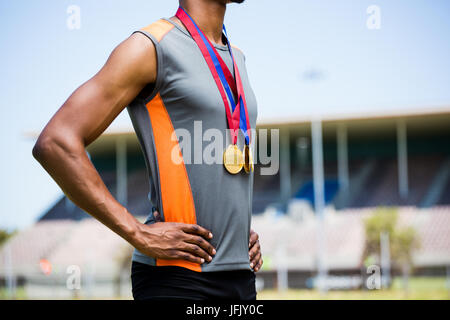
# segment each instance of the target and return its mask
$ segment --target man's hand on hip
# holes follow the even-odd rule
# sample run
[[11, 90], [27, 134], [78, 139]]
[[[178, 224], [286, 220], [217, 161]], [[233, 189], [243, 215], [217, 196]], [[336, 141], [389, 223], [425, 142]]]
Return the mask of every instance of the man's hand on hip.
[[261, 251], [261, 247], [259, 241], [259, 235], [253, 230], [250, 231], [249, 252], [250, 263], [251, 269], [252, 267], [255, 272], [257, 272], [261, 269], [263, 262]]
[[213, 238], [211, 232], [200, 226], [196, 225], [179, 223], [161, 222], [159, 213], [155, 211], [154, 215], [157, 222], [151, 225], [140, 224], [133, 241], [133, 246], [142, 253], [151, 257], [159, 259], [172, 260], [180, 259], [201, 264], [212, 261], [212, 257], [217, 253], [214, 247], [207, 241]]

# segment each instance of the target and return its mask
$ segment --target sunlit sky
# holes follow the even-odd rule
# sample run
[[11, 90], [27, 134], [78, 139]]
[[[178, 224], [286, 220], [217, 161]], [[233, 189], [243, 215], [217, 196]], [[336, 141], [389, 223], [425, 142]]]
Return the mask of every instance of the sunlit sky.
[[[432, 107], [449, 107], [450, 101], [450, 0], [286, 0], [280, 1], [248, 0], [243, 4], [229, 6], [225, 21], [231, 41], [244, 51], [251, 83], [258, 100], [260, 120], [283, 117], [308, 117], [315, 115], [361, 112], [382, 112], [388, 110], [425, 110]], [[24, 135], [28, 132], [38, 132], [75, 89], [99, 70], [114, 47], [136, 30], [162, 17], [170, 17], [176, 12], [178, 0], [94, 0], [41, 0], [37, 1], [17, 0], [0, 0], [0, 89], [0, 126], [2, 153], [0, 160], [1, 189], [0, 228], [23, 228], [33, 223], [62, 194], [59, 188], [31, 156], [33, 141]], [[381, 11], [380, 29], [370, 31], [366, 24], [368, 18], [367, 9], [370, 5], [377, 5]], [[81, 29], [69, 31], [67, 7], [77, 5], [81, 10]], [[130, 125], [127, 113], [123, 113], [113, 125], [122, 127]]]

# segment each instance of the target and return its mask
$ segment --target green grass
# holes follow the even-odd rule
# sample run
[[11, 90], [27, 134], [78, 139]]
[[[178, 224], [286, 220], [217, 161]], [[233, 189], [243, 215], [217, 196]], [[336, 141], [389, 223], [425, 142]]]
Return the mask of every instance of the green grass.
[[[26, 294], [24, 288], [20, 287], [18, 289], [17, 287], [15, 299], [21, 300], [25, 300], [26, 298]], [[6, 288], [0, 288], [0, 300], [7, 300], [12, 298], [8, 295], [8, 292]]]
[[[402, 300], [406, 299], [417, 300], [450, 300], [450, 291], [447, 287], [446, 279], [442, 277], [438, 278], [434, 277], [415, 277], [410, 279], [408, 291], [404, 290], [401, 278], [395, 278], [392, 287], [386, 290], [361, 290], [339, 291], [330, 291], [326, 294], [322, 294], [316, 290], [290, 289], [284, 292], [279, 292], [275, 290], [264, 290], [258, 293], [258, 300], [380, 300]], [[16, 299], [27, 299], [24, 288], [18, 288], [16, 294]], [[0, 300], [9, 299], [6, 289], [2, 288], [0, 291]]]
[[275, 290], [264, 290], [258, 293], [258, 300], [402, 300], [406, 299], [415, 300], [450, 300], [450, 292], [446, 285], [446, 278], [416, 277], [409, 280], [409, 287], [407, 291], [403, 289], [403, 285], [400, 278], [394, 279], [392, 287], [386, 290], [360, 290], [338, 291], [332, 291], [322, 294], [316, 290], [290, 289], [284, 292], [278, 292]]

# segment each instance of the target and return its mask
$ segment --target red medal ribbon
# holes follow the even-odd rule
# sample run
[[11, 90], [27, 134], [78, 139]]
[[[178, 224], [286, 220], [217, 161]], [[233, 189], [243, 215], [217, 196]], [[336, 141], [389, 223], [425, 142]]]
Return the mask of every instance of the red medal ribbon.
[[180, 7], [176, 14], [176, 16], [183, 24], [189, 32], [198, 46], [209, 68], [218, 88], [224, 104], [228, 125], [231, 132], [231, 136], [233, 144], [237, 143], [241, 109], [241, 101], [244, 101], [242, 106], [245, 110], [247, 124], [247, 128], [249, 128], [248, 114], [246, 108], [244, 92], [237, 65], [233, 58], [233, 64], [235, 72], [236, 82], [234, 79], [225, 63], [207, 37], [203, 37], [208, 41], [218, 60], [224, 73], [227, 82], [233, 92], [238, 97], [238, 102], [232, 114], [231, 113], [227, 97], [221, 82], [220, 78], [208, 49], [203, 41], [201, 36], [194, 23], [184, 10]]

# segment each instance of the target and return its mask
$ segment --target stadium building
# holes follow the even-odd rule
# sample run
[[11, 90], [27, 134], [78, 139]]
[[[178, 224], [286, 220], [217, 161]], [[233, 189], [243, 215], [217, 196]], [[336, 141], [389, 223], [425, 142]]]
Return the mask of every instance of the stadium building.
[[[332, 115], [319, 119], [273, 119], [260, 121], [257, 130], [279, 129], [280, 154], [279, 171], [276, 175], [259, 176], [260, 166], [256, 168], [253, 202], [254, 213], [253, 227], [260, 235], [265, 264], [258, 276], [258, 287], [309, 287], [321, 264], [329, 275], [361, 278], [365, 242], [364, 221], [378, 207], [397, 207], [400, 224], [414, 226], [420, 237], [420, 247], [414, 252], [413, 261], [415, 274], [445, 275], [450, 266], [450, 108], [423, 108], [421, 112], [410, 111], [375, 114]], [[80, 209], [62, 195], [59, 200], [49, 208], [33, 226], [20, 232], [2, 247], [0, 254], [0, 279], [11, 286], [23, 286], [30, 297], [109, 297], [130, 296], [129, 272], [132, 248], [124, 241]], [[108, 129], [88, 150], [91, 159], [110, 191], [137, 217], [144, 220], [150, 211], [146, 166], [134, 131], [128, 128], [124, 130]], [[80, 270], [81, 290], [69, 290], [72, 278]], [[322, 234], [325, 243], [319, 250], [317, 234]], [[316, 203], [321, 194], [324, 200]], [[362, 282], [356, 281], [354, 286], [360, 286]]]

